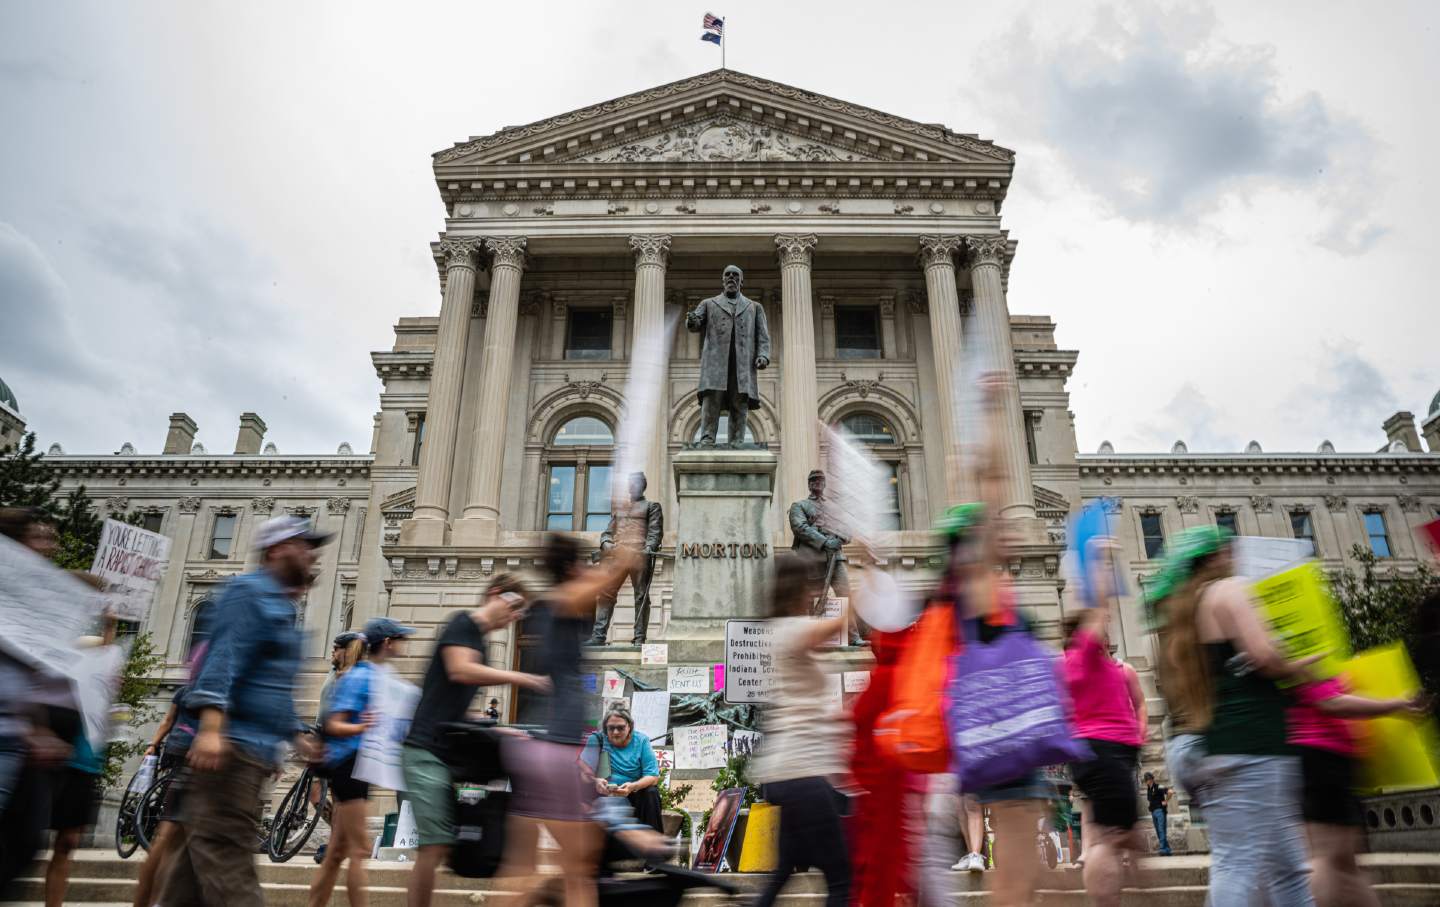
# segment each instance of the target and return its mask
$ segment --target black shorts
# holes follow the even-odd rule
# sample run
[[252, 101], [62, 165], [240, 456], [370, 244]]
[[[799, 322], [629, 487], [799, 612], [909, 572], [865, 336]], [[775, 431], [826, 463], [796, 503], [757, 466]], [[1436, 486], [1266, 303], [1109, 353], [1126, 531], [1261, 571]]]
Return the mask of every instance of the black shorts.
[[353, 778], [352, 774], [356, 758], [352, 756], [344, 761], [328, 769], [330, 791], [336, 803], [368, 799], [370, 783]]
[[85, 772], [67, 766], [56, 774], [52, 800], [50, 828], [56, 831], [90, 827], [95, 824], [100, 802], [100, 775]]
[[1139, 749], [1133, 746], [1108, 741], [1085, 739], [1095, 757], [1089, 761], [1070, 763], [1071, 778], [1091, 802], [1091, 817], [1096, 824], [1129, 830], [1139, 819], [1139, 793], [1137, 776]]
[[1351, 757], [1325, 750], [1309, 747], [1296, 747], [1301, 755], [1303, 778], [1302, 813], [1305, 822], [1344, 826], [1364, 826], [1364, 810], [1355, 792], [1356, 764]]
[[186, 788], [190, 782], [191, 770], [182, 764], [171, 777], [168, 783], [159, 816], [159, 821], [180, 822]]

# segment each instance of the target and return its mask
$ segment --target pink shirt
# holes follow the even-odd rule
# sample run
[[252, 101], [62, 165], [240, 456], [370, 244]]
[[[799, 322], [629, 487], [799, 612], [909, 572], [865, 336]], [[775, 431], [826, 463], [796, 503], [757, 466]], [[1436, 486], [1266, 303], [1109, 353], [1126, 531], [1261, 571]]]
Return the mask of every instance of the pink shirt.
[[1137, 707], [1132, 698], [1128, 675], [1124, 666], [1112, 659], [1098, 636], [1089, 630], [1080, 629], [1073, 636], [1064, 656], [1065, 677], [1073, 704], [1076, 733], [1081, 738], [1109, 741], [1138, 747], [1142, 744]]
[[1348, 689], [1340, 677], [1302, 685], [1293, 690], [1295, 703], [1287, 710], [1288, 742], [1294, 745], [1320, 749], [1348, 756], [1357, 756], [1359, 751], [1356, 722], [1325, 714], [1316, 707], [1317, 703], [1347, 693]]

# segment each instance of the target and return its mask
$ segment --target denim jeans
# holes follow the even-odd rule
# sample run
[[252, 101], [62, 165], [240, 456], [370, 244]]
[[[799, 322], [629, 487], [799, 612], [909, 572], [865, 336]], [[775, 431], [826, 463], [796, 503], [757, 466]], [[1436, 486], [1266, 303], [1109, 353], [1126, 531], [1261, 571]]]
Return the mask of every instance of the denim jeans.
[[1308, 881], [1309, 872], [1300, 809], [1300, 766], [1298, 757], [1223, 755], [1204, 757], [1205, 780], [1200, 790], [1209, 827], [1212, 863], [1207, 904], [1211, 907], [1233, 907], [1261, 900], [1261, 892], [1268, 893], [1270, 907], [1315, 907]]
[[1167, 821], [1167, 809], [1162, 807], [1150, 811], [1158, 841], [1158, 852], [1162, 855], [1170, 856], [1171, 852], [1168, 842]]

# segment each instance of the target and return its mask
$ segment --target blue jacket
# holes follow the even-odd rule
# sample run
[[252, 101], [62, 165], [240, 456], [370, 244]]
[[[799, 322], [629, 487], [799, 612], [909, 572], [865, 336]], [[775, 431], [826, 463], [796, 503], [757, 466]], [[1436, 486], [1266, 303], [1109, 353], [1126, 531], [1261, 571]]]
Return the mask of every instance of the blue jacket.
[[327, 767], [333, 768], [358, 754], [363, 735], [336, 737], [323, 732], [324, 721], [337, 714], [355, 723], [368, 708], [373, 675], [376, 669], [371, 661], [359, 661], [335, 683], [329, 702], [324, 708], [321, 720], [323, 738], [326, 745], [324, 763]]
[[208, 651], [184, 705], [197, 713], [204, 708], [219, 708], [226, 713], [226, 737], [242, 751], [270, 766], [279, 763], [281, 744], [291, 739], [302, 726], [295, 713], [293, 691], [302, 656], [302, 635], [297, 626], [296, 608], [292, 599], [269, 572], [263, 569], [237, 577], [227, 583], [214, 607], [214, 627]]

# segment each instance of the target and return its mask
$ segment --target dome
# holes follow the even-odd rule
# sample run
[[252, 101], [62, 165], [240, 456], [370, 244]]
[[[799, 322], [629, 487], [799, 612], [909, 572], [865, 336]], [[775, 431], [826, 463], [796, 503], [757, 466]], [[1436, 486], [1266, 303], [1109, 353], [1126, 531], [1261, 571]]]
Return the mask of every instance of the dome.
[[278, 455], [278, 448], [273, 441], [265, 444], [263, 451], [263, 455]]
[[47, 455], [52, 456], [63, 456], [65, 452], [61, 444], [57, 442], [50, 444]]
[[1110, 441], [1106, 440], [1101, 443], [1097, 453], [1101, 455], [1111, 455], [1115, 453], [1114, 445]]
[[131, 442], [124, 442], [119, 451], [119, 455], [134, 455], [137, 451]]
[[346, 456], [353, 455], [353, 447], [347, 442], [342, 442], [337, 449], [337, 455]]
[[1332, 442], [1328, 440], [1323, 440], [1317, 449], [1317, 453], [1324, 454], [1332, 454], [1336, 452], [1336, 450]]
[[1188, 454], [1188, 447], [1183, 440], [1177, 440], [1172, 447], [1171, 454], [1174, 455], [1181, 455]]
[[[16, 413], [20, 412], [18, 401], [14, 393], [4, 381], [0, 379], [0, 404], [4, 405]], [[1437, 401], [1440, 401], [1440, 397], [1437, 397]]]
[[191, 455], [205, 455], [207, 452], [203, 444], [197, 441], [192, 446]]
[[1262, 447], [1257, 440], [1251, 440], [1247, 445], [1245, 451], [1246, 454], [1259, 454], [1263, 453]]
[[1395, 453], [1406, 453], [1410, 451], [1404, 440], [1397, 438], [1388, 445], [1388, 452]]

